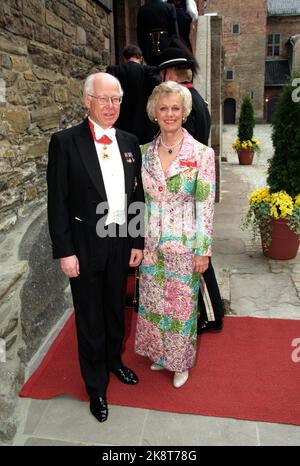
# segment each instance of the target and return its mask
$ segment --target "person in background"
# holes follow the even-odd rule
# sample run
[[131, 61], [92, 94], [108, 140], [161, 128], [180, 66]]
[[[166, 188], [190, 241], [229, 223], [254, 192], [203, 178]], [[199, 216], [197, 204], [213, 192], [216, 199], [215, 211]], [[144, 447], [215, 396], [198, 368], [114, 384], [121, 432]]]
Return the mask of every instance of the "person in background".
[[[150, 121], [146, 111], [146, 107], [148, 99], [154, 87], [160, 83], [159, 73], [157, 68], [143, 64], [143, 58], [141, 50], [138, 46], [132, 45], [128, 45], [123, 49], [122, 54], [124, 63], [119, 65], [112, 65], [108, 66], [106, 71], [116, 77], [120, 82], [124, 93], [119, 117], [115, 125], [118, 128], [129, 132], [137, 136], [140, 145], [144, 144], [152, 140], [157, 132], [157, 126]], [[129, 291], [127, 298], [128, 305], [133, 305], [137, 311], [139, 297], [138, 274], [138, 269], [130, 267], [128, 273], [128, 284], [133, 283], [133, 297]]]
[[54, 258], [59, 260], [62, 271], [69, 276], [75, 312], [80, 368], [90, 400], [90, 411], [99, 422], [106, 421], [108, 414], [106, 391], [111, 372], [123, 383], [133, 385], [139, 382], [136, 373], [122, 364], [122, 345], [124, 334], [124, 308], [128, 265], [138, 266], [142, 258], [144, 239], [140, 234], [130, 236], [130, 229], [126, 223], [126, 217], [131, 204], [136, 201], [143, 203], [144, 199], [141, 178], [141, 155], [138, 141], [135, 136], [113, 127], [119, 115], [122, 98], [122, 89], [118, 80], [109, 74], [96, 72], [87, 78], [84, 85], [83, 100], [90, 116], [78, 125], [53, 134], [49, 147], [49, 158], [47, 171], [48, 193], [48, 220]]
[[118, 78], [121, 84], [124, 94], [120, 114], [115, 126], [121, 129], [136, 135], [141, 145], [152, 140], [156, 133], [157, 127], [149, 120], [146, 110], [147, 101], [153, 89], [160, 81], [159, 74], [156, 67], [153, 67], [143, 64], [143, 57], [140, 48], [134, 45], [128, 45], [123, 49], [122, 54], [124, 63], [119, 65], [111, 65], [107, 67], [107, 72]]
[[139, 8], [137, 18], [137, 36], [139, 47], [141, 48], [145, 60], [148, 65], [157, 66], [157, 57], [165, 48], [169, 46], [172, 37], [178, 37], [178, 27], [175, 6], [166, 3], [162, 0], [149, 0], [147, 3]]
[[177, 20], [180, 39], [184, 42], [187, 47], [192, 51], [192, 46], [190, 40], [190, 36], [191, 28], [198, 19], [198, 13], [197, 6], [194, 0], [163, 0], [169, 3], [174, 5], [176, 9]]
[[152, 362], [150, 369], [154, 371], [164, 369], [173, 372], [173, 386], [178, 388], [185, 384], [189, 376], [189, 369], [194, 366], [197, 346], [197, 310], [199, 283], [199, 275], [207, 269], [211, 253], [212, 231], [215, 191], [215, 172], [214, 151], [195, 140], [182, 126], [192, 109], [192, 98], [189, 90], [171, 80], [156, 86], [148, 101], [147, 108], [149, 117], [159, 125], [160, 135], [152, 142], [142, 147], [142, 179], [145, 192], [146, 208], [146, 227], [144, 257], [140, 270], [140, 299], [136, 333], [135, 350], [138, 354], [148, 357]]
[[[192, 96], [192, 110], [183, 126], [195, 139], [205, 145], [208, 145], [210, 129], [210, 116], [207, 105], [205, 101], [193, 86], [193, 76], [198, 72], [198, 66], [197, 62], [191, 53], [186, 48], [172, 47], [167, 49], [160, 55], [158, 67], [159, 68], [162, 81], [168, 80], [172, 80], [187, 88], [190, 92]], [[219, 288], [212, 263], [210, 257], [208, 267], [202, 275], [204, 280], [205, 284], [201, 280], [201, 288], [199, 294], [199, 302], [200, 316], [198, 320], [198, 334], [210, 331], [217, 332], [222, 330], [223, 326], [223, 322], [224, 310]], [[205, 291], [206, 284], [207, 294]]]

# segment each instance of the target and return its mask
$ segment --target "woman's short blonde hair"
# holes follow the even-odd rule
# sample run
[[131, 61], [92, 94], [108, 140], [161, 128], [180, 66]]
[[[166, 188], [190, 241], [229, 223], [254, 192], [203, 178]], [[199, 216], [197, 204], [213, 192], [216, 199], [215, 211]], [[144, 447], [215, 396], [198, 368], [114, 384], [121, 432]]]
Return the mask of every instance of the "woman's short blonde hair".
[[170, 94], [175, 94], [182, 97], [183, 103], [183, 115], [185, 120], [190, 113], [192, 108], [192, 97], [190, 91], [185, 87], [173, 81], [165, 81], [154, 88], [154, 89], [148, 100], [147, 105], [147, 112], [149, 119], [154, 123], [156, 116], [155, 108], [160, 97]]

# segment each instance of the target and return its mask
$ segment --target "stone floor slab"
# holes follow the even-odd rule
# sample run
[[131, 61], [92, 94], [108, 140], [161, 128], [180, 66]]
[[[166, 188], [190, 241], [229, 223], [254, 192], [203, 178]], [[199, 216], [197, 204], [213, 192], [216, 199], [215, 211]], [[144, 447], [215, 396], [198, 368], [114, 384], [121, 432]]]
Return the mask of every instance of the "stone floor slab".
[[88, 444], [84, 443], [78, 443], [59, 441], [61, 440], [43, 438], [29, 437], [24, 444], [24, 446], [85, 446]]
[[[251, 257], [247, 254], [226, 254], [226, 255], [216, 252], [213, 256], [213, 262], [215, 265], [216, 270], [226, 268], [230, 269], [230, 275], [234, 274], [247, 273], [251, 274], [266, 273], [269, 271], [269, 266], [267, 260], [265, 261], [255, 255], [256, 256]], [[227, 266], [230, 264], [230, 267]]]
[[195, 415], [187, 415], [154, 411], [150, 411], [146, 422], [143, 441], [143, 445], [150, 446], [162, 445], [169, 446], [183, 446], [240, 445], [258, 445], [257, 435], [255, 422], [241, 421], [234, 419], [228, 419]]
[[104, 423], [100, 423], [89, 413], [89, 404], [65, 397], [51, 399], [46, 410], [33, 434], [38, 437], [45, 438], [49, 438], [71, 442], [120, 445], [139, 445], [141, 434], [143, 427], [146, 411], [142, 409], [115, 406], [109, 405], [109, 419]]
[[289, 273], [267, 274], [261, 273], [256, 276], [252, 274], [233, 274], [230, 279], [231, 299], [231, 308], [241, 315], [259, 315], [257, 313], [268, 312], [270, 317], [279, 318], [300, 318], [300, 312], [299, 299]]
[[48, 406], [49, 402], [49, 400], [31, 400], [29, 407], [28, 412], [27, 420], [25, 425], [24, 432], [25, 435], [32, 435], [36, 429], [42, 417]]
[[282, 424], [266, 423], [262, 423], [258, 422], [257, 424], [259, 440], [261, 445], [268, 446], [300, 446], [300, 426], [295, 426]]

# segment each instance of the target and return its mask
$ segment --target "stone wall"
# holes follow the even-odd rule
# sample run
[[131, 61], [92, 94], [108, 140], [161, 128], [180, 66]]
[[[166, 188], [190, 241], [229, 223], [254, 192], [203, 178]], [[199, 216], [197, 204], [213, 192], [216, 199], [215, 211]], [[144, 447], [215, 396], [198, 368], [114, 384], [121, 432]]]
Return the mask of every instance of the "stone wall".
[[89, 73], [105, 69], [110, 60], [112, 39], [112, 15], [110, 11], [111, 1], [100, 2], [96, 0], [8, 0], [0, 4], [0, 229], [1, 259], [0, 282], [0, 337], [5, 344], [6, 362], [0, 361], [0, 443], [12, 441], [18, 427], [17, 404], [17, 394], [24, 380], [26, 365], [62, 314], [72, 306], [69, 295], [64, 293], [68, 282], [52, 258], [45, 208], [46, 202], [46, 183], [47, 149], [50, 137], [53, 132], [79, 122], [86, 113], [81, 103], [82, 83]]
[[111, 27], [112, 15], [95, 0], [59, 0], [55, 1], [43, 0], [10, 0], [1, 3], [0, 26], [0, 58], [1, 66], [0, 77], [2, 90], [0, 113], [0, 231], [5, 231], [12, 227], [27, 206], [45, 200], [45, 172], [47, 160], [46, 154], [50, 134], [56, 130], [73, 124], [81, 119], [84, 113], [81, 103], [81, 90], [82, 80], [91, 72], [102, 69], [109, 63]]
[[203, 98], [208, 102], [211, 118], [211, 129], [209, 145], [213, 148], [215, 153], [216, 173], [216, 201], [219, 202], [220, 198], [220, 172], [221, 168], [220, 159], [222, 152], [222, 124], [221, 117], [222, 71], [222, 18], [219, 16], [202, 16], [198, 18], [195, 54], [197, 60], [199, 64], [199, 72], [194, 80], [194, 85]]
[[222, 112], [222, 94], [223, 90], [222, 81], [222, 71], [223, 67], [222, 52], [222, 21], [221, 17], [217, 16], [211, 18], [211, 53], [210, 57], [211, 65], [211, 118], [212, 122], [211, 129], [211, 144], [215, 152], [216, 162], [216, 201], [219, 202], [221, 194], [221, 159], [223, 152], [223, 148], [222, 133], [223, 129]]

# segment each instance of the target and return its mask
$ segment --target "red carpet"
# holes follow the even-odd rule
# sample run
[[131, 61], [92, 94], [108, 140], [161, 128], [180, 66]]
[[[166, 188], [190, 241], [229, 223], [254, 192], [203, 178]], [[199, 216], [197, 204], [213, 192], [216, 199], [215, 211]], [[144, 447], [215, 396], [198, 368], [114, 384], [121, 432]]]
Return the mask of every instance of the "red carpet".
[[[127, 336], [123, 360], [125, 364], [134, 369], [140, 377], [140, 383], [136, 386], [128, 386], [121, 384], [112, 374], [109, 386], [108, 399], [110, 404], [152, 409], [164, 411], [253, 420], [300, 425], [300, 361], [293, 363], [292, 356], [293, 351], [295, 362], [299, 358], [299, 349], [291, 344], [293, 340], [300, 337], [300, 320], [266, 319], [246, 317], [226, 317], [224, 332], [217, 334], [206, 334], [199, 338], [198, 359], [196, 367], [191, 370], [188, 382], [180, 390], [172, 387], [172, 375], [169, 371], [153, 372], [149, 370], [150, 361], [133, 353], [133, 349], [136, 314], [127, 308]], [[88, 400], [79, 372], [74, 324], [74, 317], [72, 316], [55, 341], [40, 366], [22, 389], [20, 396], [42, 399], [47, 399], [62, 394], [68, 394], [80, 400]]]

